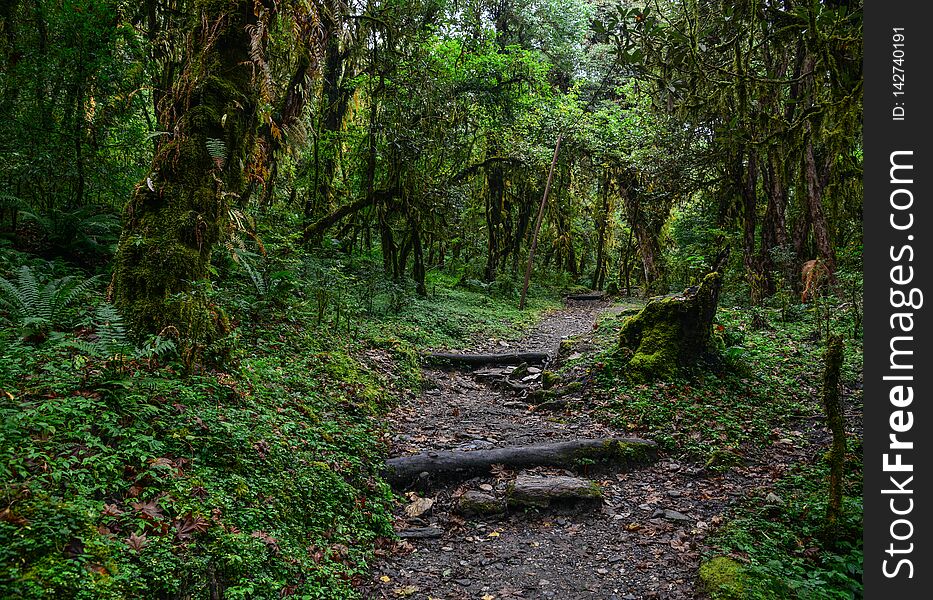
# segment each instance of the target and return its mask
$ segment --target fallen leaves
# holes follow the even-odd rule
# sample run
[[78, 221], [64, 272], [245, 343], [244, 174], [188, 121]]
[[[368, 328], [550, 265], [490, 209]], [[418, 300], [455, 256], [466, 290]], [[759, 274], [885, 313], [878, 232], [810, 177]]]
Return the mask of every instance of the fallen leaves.
[[183, 518], [175, 521], [176, 536], [179, 540], [184, 541], [189, 539], [196, 533], [201, 533], [206, 532], [210, 525], [208, 521], [199, 516], [193, 516], [190, 514]]
[[0, 512], [0, 521], [8, 522], [14, 525], [18, 525], [21, 526], [26, 525], [30, 522], [26, 518], [13, 514], [8, 506]]
[[131, 507], [135, 510], [139, 512], [141, 517], [150, 521], [155, 521], [160, 519], [164, 516], [162, 511], [158, 504], [159, 500], [157, 497], [144, 502], [135, 502], [131, 503]]
[[140, 535], [134, 532], [127, 538], [123, 540], [131, 550], [138, 552], [142, 550], [148, 542], [146, 534], [144, 533]]

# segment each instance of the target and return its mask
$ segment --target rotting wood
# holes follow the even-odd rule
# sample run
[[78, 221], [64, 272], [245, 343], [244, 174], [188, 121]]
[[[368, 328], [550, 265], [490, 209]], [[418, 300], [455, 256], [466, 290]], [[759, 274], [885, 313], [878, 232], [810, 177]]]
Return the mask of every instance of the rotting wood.
[[440, 482], [467, 478], [489, 471], [492, 465], [497, 464], [517, 469], [539, 466], [553, 466], [567, 468], [604, 465], [625, 467], [652, 460], [656, 453], [656, 442], [637, 438], [601, 438], [597, 439], [581, 439], [543, 444], [509, 447], [470, 451], [439, 451], [392, 458], [386, 461], [385, 478], [395, 488], [404, 488], [416, 483], [423, 486]]
[[541, 364], [550, 359], [549, 354], [542, 352], [515, 352], [513, 353], [491, 354], [468, 354], [446, 353], [427, 353], [423, 357], [432, 362], [466, 365], [515, 365], [523, 363], [534, 364]]
[[521, 473], [516, 478], [509, 491], [507, 502], [510, 507], [517, 507], [546, 508], [552, 505], [596, 506], [602, 503], [602, 491], [596, 483], [585, 479], [567, 476], [543, 475], [534, 475]]

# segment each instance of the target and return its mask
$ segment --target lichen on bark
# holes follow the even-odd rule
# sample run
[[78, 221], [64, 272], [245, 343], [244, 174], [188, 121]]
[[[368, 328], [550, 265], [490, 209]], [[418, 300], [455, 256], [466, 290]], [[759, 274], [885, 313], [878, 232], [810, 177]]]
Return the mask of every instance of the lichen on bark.
[[653, 299], [637, 314], [626, 321], [620, 333], [620, 353], [624, 361], [624, 371], [628, 376], [638, 379], [653, 379], [671, 376], [682, 367], [692, 364], [709, 350], [714, 316], [717, 308], [721, 279], [719, 273], [711, 273], [704, 277], [700, 285], [686, 290], [681, 294]]

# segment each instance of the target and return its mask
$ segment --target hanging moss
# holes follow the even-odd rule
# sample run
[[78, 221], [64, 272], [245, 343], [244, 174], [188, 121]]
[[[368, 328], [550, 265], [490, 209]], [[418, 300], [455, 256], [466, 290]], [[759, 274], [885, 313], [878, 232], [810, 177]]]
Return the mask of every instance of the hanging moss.
[[716, 311], [721, 280], [719, 273], [711, 273], [705, 277], [699, 286], [686, 290], [681, 294], [652, 300], [639, 313], [627, 320], [620, 333], [620, 354], [623, 358], [625, 374], [638, 379], [652, 379], [668, 377], [675, 374], [679, 368], [691, 364], [708, 351], [710, 341], [712, 322]]

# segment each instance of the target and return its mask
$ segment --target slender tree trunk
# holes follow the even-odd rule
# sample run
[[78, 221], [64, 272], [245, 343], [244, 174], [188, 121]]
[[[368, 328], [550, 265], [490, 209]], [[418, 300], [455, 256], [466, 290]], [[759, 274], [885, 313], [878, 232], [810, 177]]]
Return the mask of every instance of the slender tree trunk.
[[630, 263], [634, 241], [633, 238], [633, 228], [630, 227], [628, 237], [620, 252], [620, 261], [619, 265], [620, 271], [619, 275], [620, 279], [620, 286], [624, 287], [626, 296], [631, 296], [631, 283], [630, 278], [631, 272]]
[[[491, 162], [486, 168], [486, 220], [488, 237], [487, 252], [487, 260], [485, 270], [485, 280], [489, 282], [494, 281], [498, 273], [499, 261], [502, 254], [502, 248], [506, 243], [504, 232], [505, 228], [504, 193], [504, 174], [501, 162]], [[487, 156], [498, 156], [498, 144], [497, 140], [491, 140]]]
[[607, 267], [607, 234], [611, 211], [610, 192], [610, 179], [607, 172], [602, 182], [602, 192], [601, 196], [602, 200], [596, 221], [597, 242], [596, 249], [596, 264], [591, 287], [598, 290], [602, 290], [605, 282]]
[[767, 293], [768, 286], [767, 274], [763, 272], [763, 268], [756, 255], [757, 202], [757, 188], [758, 180], [757, 157], [754, 151], [749, 151], [744, 168], [741, 164], [737, 171], [744, 174], [744, 178], [740, 176], [744, 215], [743, 260], [750, 288], [751, 302], [759, 305]]
[[413, 277], [415, 281], [417, 293], [421, 296], [427, 296], [425, 277], [426, 277], [426, 271], [424, 261], [420, 227], [420, 223], [418, 219], [414, 217], [411, 224], [411, 232], [413, 252]]
[[538, 239], [549, 192], [553, 177], [554, 169], [556, 165], [563, 136], [562, 134], [557, 137], [551, 165], [549, 169], [544, 191], [537, 215], [530, 246], [521, 296], [519, 309], [524, 311], [533, 264], [534, 253], [536, 249]]
[[818, 172], [811, 138], [807, 142], [804, 155], [806, 187], [806, 200], [816, 248], [820, 258], [827, 270], [831, 281], [835, 281], [835, 271], [836, 265], [835, 252], [828, 224], [822, 208], [822, 193], [824, 186], [823, 179]]

